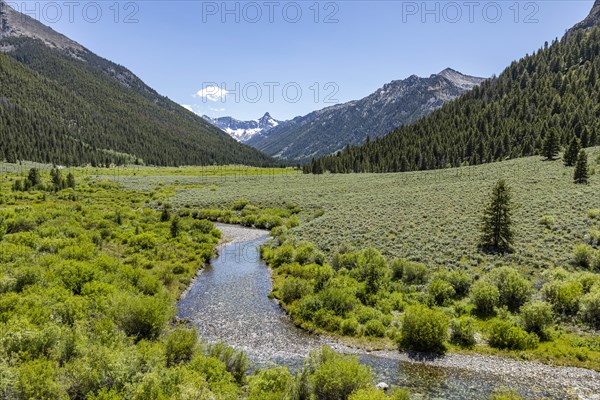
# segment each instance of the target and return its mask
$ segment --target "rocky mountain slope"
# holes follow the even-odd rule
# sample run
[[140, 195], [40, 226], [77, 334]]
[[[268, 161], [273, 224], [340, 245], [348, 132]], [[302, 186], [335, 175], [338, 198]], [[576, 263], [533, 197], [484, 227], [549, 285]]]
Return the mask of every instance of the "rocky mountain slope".
[[363, 99], [333, 106], [300, 117], [255, 136], [248, 140], [248, 144], [274, 157], [288, 161], [306, 161], [312, 158], [330, 154], [342, 149], [346, 146], [364, 143], [368, 136], [372, 139], [383, 136], [400, 126], [414, 122], [481, 83], [485, 79], [464, 75], [450, 68], [426, 78], [422, 78], [414, 75], [406, 79], [392, 82]]

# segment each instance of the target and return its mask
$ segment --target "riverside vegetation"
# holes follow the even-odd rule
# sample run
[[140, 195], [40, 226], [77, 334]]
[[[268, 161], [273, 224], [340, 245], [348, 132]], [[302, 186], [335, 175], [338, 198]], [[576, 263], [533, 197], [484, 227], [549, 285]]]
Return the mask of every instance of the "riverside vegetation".
[[[171, 201], [181, 207], [209, 207], [227, 204], [215, 218], [220, 221], [253, 225], [247, 215], [262, 209], [276, 218], [271, 233], [276, 239], [262, 250], [262, 255], [274, 269], [274, 292], [296, 323], [306, 329], [341, 337], [346, 343], [369, 348], [397, 348], [414, 351], [446, 351], [500, 354], [523, 359], [535, 359], [554, 364], [600, 369], [600, 339], [597, 335], [600, 299], [600, 275], [598, 179], [594, 169], [599, 162], [597, 149], [587, 149], [591, 162], [589, 185], [576, 185], [573, 180], [574, 169], [563, 165], [561, 161], [546, 161], [536, 157], [456, 170], [399, 174], [334, 176], [282, 176], [278, 178], [214, 180], [206, 188], [181, 189]], [[504, 178], [511, 189], [514, 204], [512, 217], [513, 245], [508, 252], [489, 252], [479, 247], [481, 218], [491, 189], [499, 178]], [[144, 181], [130, 176], [121, 181], [125, 186], [142, 186]], [[198, 178], [176, 177], [180, 184], [190, 184]], [[164, 185], [173, 180], [163, 176]], [[442, 198], [431, 193], [444, 193]]]
[[[171, 209], [164, 199], [175, 194], [170, 187], [147, 191], [123, 190], [112, 181], [91, 179], [87, 169], [72, 170], [68, 174], [56, 168], [46, 172], [33, 168], [21, 174], [3, 174], [0, 185], [0, 398], [7, 399], [263, 399], [346, 399], [383, 398], [406, 399], [407, 393], [399, 389], [387, 395], [373, 390], [373, 374], [354, 357], [339, 355], [327, 349], [311, 354], [302, 370], [295, 377], [285, 368], [274, 368], [247, 375], [248, 363], [244, 354], [220, 344], [208, 345], [201, 343], [195, 330], [174, 319], [176, 300], [202, 266], [211, 259], [221, 233], [205, 218], [216, 214]], [[275, 211], [257, 214], [256, 223], [268, 226], [281, 222]]]
[[[275, 170], [265, 174], [240, 174], [235, 167], [205, 174], [187, 169], [156, 169], [157, 176], [137, 167], [121, 170], [86, 168], [34, 172], [29, 165], [5, 165], [1, 188], [2, 253], [0, 309], [2, 335], [0, 391], [8, 398], [241, 398], [281, 398], [283, 391], [292, 398], [377, 398], [371, 387], [372, 374], [355, 359], [337, 356], [327, 350], [313, 354], [295, 377], [282, 367], [246, 376], [245, 356], [221, 345], [211, 347], [198, 342], [195, 331], [173, 320], [175, 301], [203, 264], [209, 260], [220, 235], [209, 220], [270, 229], [275, 240], [261, 251], [274, 269], [274, 294], [301, 327], [342, 338], [354, 345], [373, 348], [398, 348], [417, 351], [449, 351], [490, 353], [599, 370], [600, 341], [595, 331], [599, 308], [598, 239], [598, 178], [593, 169], [598, 163], [598, 149], [589, 149], [589, 185], [573, 184], [573, 168], [537, 157], [457, 170], [386, 175], [305, 176], [290, 170]], [[494, 183], [503, 176], [512, 190], [514, 243], [510, 253], [485, 253], [478, 248], [480, 218]], [[376, 233], [390, 223], [397, 225], [375, 245], [367, 237], [353, 238], [352, 230], [367, 223]], [[448, 232], [461, 232], [453, 249], [447, 250]], [[346, 221], [337, 224], [339, 235], [333, 238], [327, 228], [333, 221]], [[417, 226], [430, 240], [411, 237]], [[444, 198], [426, 200], [444, 187]], [[405, 399], [406, 393], [397, 389], [392, 396]], [[406, 194], [413, 193], [405, 203], [397, 203]], [[349, 207], [354, 220], [338, 219], [347, 216]], [[330, 387], [328, 394], [317, 391], [322, 387]], [[408, 255], [389, 255], [391, 249]], [[348, 373], [338, 379], [340, 369]]]

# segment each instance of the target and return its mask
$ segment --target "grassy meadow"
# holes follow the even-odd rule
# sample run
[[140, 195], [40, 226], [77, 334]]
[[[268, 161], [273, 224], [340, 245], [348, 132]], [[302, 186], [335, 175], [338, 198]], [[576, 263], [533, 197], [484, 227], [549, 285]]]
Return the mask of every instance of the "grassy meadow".
[[[390, 174], [306, 175], [280, 173], [242, 176], [233, 172], [222, 176], [190, 175], [134, 176], [130, 173], [101, 177], [112, 180], [129, 189], [144, 190], [166, 187], [173, 188], [177, 194], [169, 200], [172, 206], [198, 208], [226, 208], [235, 201], [245, 199], [258, 207], [281, 207], [292, 201], [305, 211], [307, 221], [291, 231], [291, 236], [316, 243], [322, 250], [332, 253], [342, 246], [349, 245], [358, 249], [374, 246], [389, 258], [400, 257], [433, 265], [472, 270], [489, 268], [496, 263], [517, 265], [528, 271], [566, 264], [570, 261], [573, 246], [586, 241], [592, 231], [600, 229], [600, 220], [589, 217], [589, 210], [600, 209], [600, 168], [598, 161], [600, 148], [590, 149], [590, 163], [599, 173], [591, 177], [589, 186], [574, 185], [572, 181], [573, 169], [564, 167], [560, 161], [542, 161], [541, 157], [533, 157], [480, 166], [445, 170]], [[516, 238], [515, 253], [501, 257], [483, 254], [477, 250], [480, 216], [492, 187], [499, 178], [505, 178], [513, 190], [516, 207], [514, 215]]]

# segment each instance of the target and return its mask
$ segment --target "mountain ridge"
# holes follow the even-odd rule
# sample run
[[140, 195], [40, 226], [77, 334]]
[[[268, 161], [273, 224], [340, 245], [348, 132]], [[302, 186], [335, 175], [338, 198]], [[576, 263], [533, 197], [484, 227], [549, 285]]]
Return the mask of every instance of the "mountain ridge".
[[222, 130], [238, 141], [244, 143], [248, 141], [257, 134], [265, 133], [275, 127], [288, 122], [286, 121], [280, 121], [272, 118], [269, 112], [266, 112], [260, 119], [245, 121], [239, 120], [229, 116], [214, 118], [204, 115], [202, 117], [211, 124]]
[[373, 138], [381, 137], [402, 125], [411, 123], [439, 108], [444, 104], [483, 82], [485, 79], [462, 74], [450, 68], [425, 78], [412, 75], [405, 79], [390, 82], [364, 98], [330, 106], [293, 119], [264, 133], [257, 134], [247, 141], [248, 144], [270, 155], [283, 160], [305, 162], [312, 158], [334, 153], [347, 146], [363, 143], [368, 137]]
[[599, 102], [600, 94], [600, 1], [596, 1], [589, 18], [571, 28], [561, 40], [555, 39], [551, 45], [546, 44], [534, 53], [512, 63], [499, 76], [489, 80], [412, 125], [403, 126], [386, 136], [362, 145], [347, 148], [338, 153], [315, 160], [305, 167], [305, 172], [321, 173], [325, 171], [344, 173], [363, 172], [397, 172], [438, 169], [480, 164], [539, 154], [546, 137], [553, 130], [560, 146], [565, 146], [577, 138], [583, 147], [591, 147], [600, 143]]

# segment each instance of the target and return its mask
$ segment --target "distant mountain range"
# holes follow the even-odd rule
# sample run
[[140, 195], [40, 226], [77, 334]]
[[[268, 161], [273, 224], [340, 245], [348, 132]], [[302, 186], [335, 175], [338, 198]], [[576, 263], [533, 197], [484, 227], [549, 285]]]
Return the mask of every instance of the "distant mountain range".
[[231, 117], [212, 118], [208, 116], [204, 115], [204, 119], [227, 133], [232, 137], [240, 142], [244, 143], [248, 141], [257, 134], [263, 134], [280, 125], [284, 122], [273, 119], [267, 111], [264, 116], [256, 120], [246, 121], [241, 121]]
[[201, 118], [150, 88], [128, 69], [98, 56], [74, 41], [44, 25], [38, 21], [13, 9], [4, 1], [0, 0], [0, 161], [28, 160], [67, 165], [89, 164], [102, 165], [136, 162], [154, 165], [192, 165], [237, 164], [268, 166], [276, 164], [274, 160], [254, 149], [239, 143]]
[[438, 109], [448, 102], [455, 99], [465, 92], [482, 83], [485, 79], [466, 75], [451, 69], [447, 69], [426, 79], [414, 75], [404, 80], [393, 81], [363, 99], [333, 106], [284, 122], [278, 121], [278, 125], [246, 135], [246, 143], [278, 159], [296, 162], [308, 161], [312, 158], [331, 154], [349, 145], [363, 144], [369, 137], [373, 139], [383, 136], [401, 126], [409, 124]]

